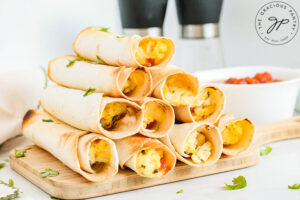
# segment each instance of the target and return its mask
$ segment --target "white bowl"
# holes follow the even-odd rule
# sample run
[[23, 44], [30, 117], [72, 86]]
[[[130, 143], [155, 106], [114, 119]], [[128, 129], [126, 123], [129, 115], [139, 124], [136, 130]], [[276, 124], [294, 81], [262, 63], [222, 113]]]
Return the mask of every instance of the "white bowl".
[[[238, 67], [196, 72], [195, 75], [202, 84], [207, 84], [216, 86], [222, 89], [225, 93], [226, 98], [225, 109], [225, 113], [231, 113], [237, 117], [247, 117], [257, 124], [259, 124], [277, 121], [289, 118], [293, 116], [295, 105], [300, 84], [300, 72], [289, 68], [264, 66], [244, 66], [242, 67]], [[238, 84], [240, 85], [233, 84], [215, 83], [214, 81], [224, 81], [230, 77], [237, 78], [241, 78], [249, 76], [252, 77], [257, 73], [261, 73], [263, 72], [269, 72], [274, 79], [282, 80], [281, 82], [277, 82], [264, 84]]]

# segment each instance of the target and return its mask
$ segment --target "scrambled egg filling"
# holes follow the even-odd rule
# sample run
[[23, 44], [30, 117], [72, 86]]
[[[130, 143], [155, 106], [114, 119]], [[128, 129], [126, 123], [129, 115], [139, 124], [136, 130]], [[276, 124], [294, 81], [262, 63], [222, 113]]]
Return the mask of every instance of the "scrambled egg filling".
[[161, 176], [165, 173], [165, 169], [162, 169], [161, 162], [164, 157], [164, 155], [163, 151], [158, 149], [150, 148], [151, 149], [143, 150], [138, 153], [136, 161], [136, 166], [140, 173], [147, 177], [157, 177]]
[[152, 130], [156, 130], [159, 129], [160, 123], [162, 123], [164, 119], [166, 116], [163, 106], [158, 103], [154, 102], [149, 102], [145, 104], [144, 117], [143, 124], [143, 128]]
[[234, 123], [229, 124], [221, 133], [223, 140], [223, 144], [226, 145], [231, 145], [235, 144], [240, 141], [240, 140], [242, 137], [244, 132], [244, 128], [242, 127], [247, 127], [247, 121], [245, 120], [241, 121], [238, 121]]
[[205, 135], [200, 132], [196, 130], [191, 133], [190, 133], [185, 142], [184, 148], [184, 152], [190, 156], [193, 161], [193, 162], [198, 163], [206, 162], [210, 156], [211, 154], [212, 149], [212, 145], [211, 142], [207, 141], [206, 140]]
[[138, 88], [143, 86], [145, 83], [145, 72], [143, 70], [139, 69], [138, 69], [134, 71], [133, 71], [130, 75], [122, 89], [122, 92], [127, 95], [127, 94], [131, 94], [133, 92]]
[[96, 141], [92, 142], [89, 151], [89, 158], [92, 169], [96, 170], [103, 167], [104, 164], [109, 164], [111, 156], [110, 147], [108, 142], [104, 140], [94, 140]]
[[162, 38], [158, 40], [154, 39], [146, 38], [140, 41], [137, 51], [135, 56], [137, 61], [142, 65], [148, 67], [158, 65], [164, 61], [169, 55], [171, 48], [169, 44], [168, 46], [168, 40]]
[[194, 116], [195, 121], [199, 121], [204, 120], [210, 116], [216, 111], [218, 102], [218, 97], [220, 96], [219, 91], [214, 89], [215, 88], [206, 88], [200, 92], [195, 99], [193, 105], [192, 103], [191, 111], [193, 118]]
[[126, 104], [117, 102], [113, 102], [106, 105], [103, 111], [100, 122], [104, 129], [108, 129], [107, 130], [115, 128], [117, 126], [117, 122], [123, 118], [127, 113], [127, 106]]
[[182, 106], [189, 105], [193, 103], [195, 98], [195, 94], [187, 81], [185, 76], [182, 74], [176, 74], [168, 77], [162, 89], [165, 99], [170, 103], [176, 106]]

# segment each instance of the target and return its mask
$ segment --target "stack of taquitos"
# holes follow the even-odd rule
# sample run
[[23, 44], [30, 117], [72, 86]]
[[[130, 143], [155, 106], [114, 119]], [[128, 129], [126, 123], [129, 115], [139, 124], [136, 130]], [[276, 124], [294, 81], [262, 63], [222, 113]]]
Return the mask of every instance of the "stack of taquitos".
[[[125, 36], [113, 34], [103, 27], [91, 27], [80, 32], [73, 44], [73, 48], [77, 56], [69, 55], [56, 58], [48, 63], [48, 78], [56, 84], [45, 89], [41, 97], [41, 107], [45, 112], [31, 110], [24, 116], [22, 134], [42, 148], [48, 151], [73, 170], [77, 172], [90, 181], [98, 182], [107, 180], [118, 172], [118, 163], [121, 168], [128, 167], [141, 176], [151, 178], [158, 178], [169, 174], [174, 168], [177, 159], [191, 166], [200, 167], [214, 164], [219, 158], [222, 152], [232, 156], [232, 146], [226, 146], [223, 142], [220, 131], [224, 132], [224, 120], [216, 123], [223, 110], [225, 98], [221, 90], [213, 86], [206, 86], [200, 85], [197, 78], [179, 68], [169, 64], [175, 52], [175, 47], [172, 40], [161, 37], [155, 37]], [[250, 135], [254, 134], [254, 130], [246, 128]], [[175, 124], [175, 118], [184, 124]], [[239, 147], [247, 143], [241, 142]]]

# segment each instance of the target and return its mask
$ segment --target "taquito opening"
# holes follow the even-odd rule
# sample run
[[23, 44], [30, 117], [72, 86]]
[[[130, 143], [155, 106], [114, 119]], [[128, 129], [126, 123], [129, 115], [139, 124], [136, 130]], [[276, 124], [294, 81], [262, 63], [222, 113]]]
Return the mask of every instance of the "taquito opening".
[[125, 102], [114, 102], [106, 104], [101, 116], [100, 122], [102, 126], [105, 130], [112, 131], [127, 131], [132, 127], [136, 127], [137, 120], [137, 113], [139, 112], [136, 108], [129, 104]]
[[163, 176], [171, 169], [172, 169], [172, 164], [165, 149], [157, 148], [148, 148], [150, 149], [145, 149], [138, 152], [136, 159], [136, 169], [143, 175], [150, 178], [158, 177], [162, 177]]
[[[254, 131], [254, 126], [248, 119], [244, 119], [242, 120], [234, 121], [225, 126], [221, 133], [223, 141], [224, 147], [225, 148], [233, 148], [239, 146], [243, 146], [246, 148], [250, 145], [253, 135], [254, 134], [250, 133]], [[243, 144], [240, 143], [245, 143]]]
[[194, 101], [195, 97], [197, 94], [197, 86], [191, 78], [190, 75], [183, 73], [178, 73], [167, 77], [162, 89], [165, 100], [169, 102], [171, 104], [179, 107], [184, 106], [191, 105]]
[[142, 38], [139, 43], [138, 46], [135, 56], [136, 59], [139, 64], [145, 67], [151, 67], [159, 65], [165, 61], [170, 55], [172, 48], [173, 45], [170, 43], [172, 43], [169, 39], [163, 38], [157, 38], [145, 37], [147, 38]]
[[153, 132], [155, 132], [162, 129], [164, 125], [163, 121], [164, 122], [167, 116], [166, 109], [164, 105], [162, 105], [158, 102], [152, 101], [148, 101], [150, 102], [146, 102], [144, 106], [144, 113], [143, 128], [148, 131]]
[[218, 89], [213, 87], [207, 87], [200, 91], [200, 92], [196, 97], [191, 105], [192, 105], [190, 109], [193, 117], [195, 121], [201, 121], [205, 120], [214, 115], [217, 117], [220, 113], [215, 113], [217, 112], [221, 112], [222, 110], [223, 109], [219, 109], [219, 106], [223, 105], [224, 101], [223, 93]]
[[185, 140], [184, 145], [184, 152], [185, 154], [181, 156], [183, 156], [189, 158], [195, 163], [199, 164], [208, 161], [208, 160], [212, 154], [213, 150], [213, 146], [209, 136], [209, 126], [205, 125], [202, 125], [188, 134]]
[[89, 162], [92, 170], [93, 170], [97, 173], [101, 171], [107, 166], [109, 166], [111, 158], [111, 150], [110, 145], [106, 140], [100, 139], [96, 139], [90, 144], [89, 153]]
[[148, 92], [146, 92], [151, 90], [150, 86], [151, 82], [150, 84], [147, 80], [150, 75], [142, 68], [138, 68], [131, 72], [126, 81], [122, 89], [123, 94], [129, 97], [133, 98], [137, 98], [145, 96]]

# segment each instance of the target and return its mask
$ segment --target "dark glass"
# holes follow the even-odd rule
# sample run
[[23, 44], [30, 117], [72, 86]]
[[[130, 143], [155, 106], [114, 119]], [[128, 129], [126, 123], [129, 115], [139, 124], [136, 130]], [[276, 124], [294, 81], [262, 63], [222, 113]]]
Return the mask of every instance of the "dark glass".
[[218, 23], [219, 21], [222, 4], [223, 0], [176, 0], [176, 5], [178, 16], [179, 23], [183, 25], [192, 24], [201, 24], [214, 23]]
[[168, 0], [119, 0], [119, 7], [121, 19], [122, 27], [125, 28], [143, 28], [158, 27], [162, 27], [163, 25], [166, 9]]

